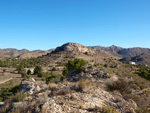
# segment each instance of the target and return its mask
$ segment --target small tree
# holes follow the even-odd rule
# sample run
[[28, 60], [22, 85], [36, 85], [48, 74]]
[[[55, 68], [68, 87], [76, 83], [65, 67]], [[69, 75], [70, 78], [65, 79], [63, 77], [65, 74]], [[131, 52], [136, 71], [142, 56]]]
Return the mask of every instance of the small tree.
[[36, 75], [41, 76], [43, 74], [43, 70], [41, 66], [36, 66], [34, 70], [34, 75]]
[[64, 76], [67, 76], [69, 72], [73, 72], [78, 71], [78, 72], [82, 70], [80, 70], [81, 68], [81, 67], [86, 65], [87, 63], [88, 62], [83, 59], [75, 58], [73, 61], [71, 58], [71, 61], [70, 59], [66, 65], [66, 68], [64, 68], [63, 73]]
[[69, 60], [66, 67], [67, 67], [68, 71], [71, 72], [78, 71], [80, 67], [85, 66], [87, 63], [88, 62], [83, 59], [76, 58], [73, 60]]
[[25, 74], [25, 70], [23, 66], [24, 65], [19, 65], [16, 70], [17, 70], [19, 74]]
[[28, 69], [27, 74], [30, 75], [31, 75], [31, 71], [32, 70]]
[[88, 55], [88, 52], [83, 53], [86, 55]]

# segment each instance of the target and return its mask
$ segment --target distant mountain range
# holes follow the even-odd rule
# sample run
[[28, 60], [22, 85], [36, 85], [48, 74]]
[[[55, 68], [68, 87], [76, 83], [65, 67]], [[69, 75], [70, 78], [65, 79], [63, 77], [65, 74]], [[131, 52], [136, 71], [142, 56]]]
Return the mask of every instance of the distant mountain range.
[[95, 50], [99, 51], [103, 50], [113, 53], [111, 54], [116, 54], [120, 55], [124, 57], [134, 57], [140, 55], [144, 53], [150, 53], [150, 49], [148, 48], [139, 48], [141, 47], [127, 48], [128, 49], [116, 46], [112, 45], [114, 46], [106, 47], [98, 46], [90, 47], [93, 48]]
[[105, 56], [108, 56], [116, 58], [121, 61], [128, 62], [132, 61], [138, 63], [150, 66], [150, 49], [148, 48], [142, 48], [138, 47], [130, 48], [124, 48], [113, 45], [109, 47], [95, 46], [84, 46], [79, 44], [73, 43], [67, 43], [61, 46], [56, 48], [57, 49], [45, 50], [38, 50], [30, 51], [26, 49], [19, 50], [10, 48], [8, 49], [0, 49], [0, 58], [6, 58], [4, 57], [11, 58], [26, 58], [35, 57], [35, 58], [39, 56], [46, 55], [47, 55], [52, 52], [52, 53], [56, 53], [60, 51], [73, 52], [73, 51], [75, 52], [79, 51], [84, 53], [89, 52], [91, 55], [95, 51]]
[[127, 48], [128, 49], [116, 46], [112, 45], [114, 46], [107, 47], [97, 46], [92, 47], [93, 49], [101, 52], [103, 50], [111, 53], [112, 55], [120, 57], [120, 61], [127, 62], [127, 63], [131, 61], [133, 62], [137, 62], [136, 63], [145, 65], [150, 66], [150, 49], [148, 48], [139, 48], [141, 47]]
[[48, 50], [44, 51], [42, 50], [38, 50], [30, 51], [26, 49], [19, 50], [10, 48], [6, 49], [0, 49], [0, 58], [12, 58], [16, 57], [19, 58], [25, 58], [36, 57], [44, 55], [52, 51], [53, 50]]

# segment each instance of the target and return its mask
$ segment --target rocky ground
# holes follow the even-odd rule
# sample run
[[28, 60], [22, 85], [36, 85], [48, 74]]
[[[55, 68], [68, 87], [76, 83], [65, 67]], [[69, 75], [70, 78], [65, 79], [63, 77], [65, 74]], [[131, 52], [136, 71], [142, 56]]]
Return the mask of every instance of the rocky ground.
[[[18, 111], [23, 113], [24, 112], [30, 111], [38, 113], [88, 113], [92, 112], [95, 113], [100, 112], [103, 110], [108, 112], [117, 113], [134, 113], [135, 111], [138, 107], [136, 103], [136, 102], [131, 99], [126, 100], [119, 91], [114, 92], [110, 93], [107, 89], [107, 85], [114, 82], [118, 80], [118, 76], [117, 75], [111, 76], [113, 77], [108, 77], [108, 73], [101, 71], [101, 76], [96, 76], [96, 74], [97, 70], [96, 70], [91, 73], [90, 73], [88, 69], [86, 72], [78, 73], [69, 73], [67, 79], [65, 79], [56, 84], [57, 83], [52, 83], [46, 84], [42, 81], [36, 81], [32, 78], [29, 80], [22, 81], [22, 82], [19, 87], [21, 93], [26, 93], [26, 98], [21, 102], [17, 102], [13, 103], [13, 108], [12, 106], [11, 112], [15, 112]], [[126, 82], [127, 81], [133, 80], [130, 78], [126, 78]]]
[[103, 84], [101, 80], [98, 81], [93, 79], [93, 80], [88, 79], [84, 80], [82, 84], [84, 86], [79, 86], [79, 85], [81, 81], [77, 82], [72, 82], [66, 81], [62, 83], [56, 84], [51, 84], [47, 85], [41, 82], [37, 82], [32, 79], [33, 80], [28, 81], [24, 81], [20, 84], [20, 88], [22, 92], [27, 94], [27, 98], [22, 102], [13, 103], [13, 107], [12, 111], [21, 110], [22, 112], [26, 112], [26, 110], [45, 113], [69, 113], [73, 112], [75, 113], [79, 113], [98, 112], [96, 111], [104, 106], [109, 106], [109, 107], [113, 106], [117, 113], [118, 112], [126, 113], [129, 112], [136, 112], [133, 110], [137, 107], [136, 103], [132, 100], [131, 99], [127, 101], [124, 99], [120, 93], [115, 93], [117, 94], [113, 95], [103, 89], [101, 86]]

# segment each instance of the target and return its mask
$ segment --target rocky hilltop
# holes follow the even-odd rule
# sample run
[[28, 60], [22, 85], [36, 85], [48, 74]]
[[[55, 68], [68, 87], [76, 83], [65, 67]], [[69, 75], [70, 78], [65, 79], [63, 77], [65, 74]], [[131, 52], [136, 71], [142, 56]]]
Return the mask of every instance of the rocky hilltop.
[[56, 48], [57, 49], [45, 50], [47, 51], [37, 50], [31, 51], [24, 49], [20, 50], [14, 49], [0, 49], [0, 58], [12, 58], [16, 57], [26, 59], [24, 58], [29, 58], [33, 57], [36, 58], [36, 57], [48, 54], [52, 53], [50, 52], [57, 53], [61, 51], [63, 52], [80, 53], [91, 54], [97, 54], [97, 52], [101, 54], [101, 55], [113, 57], [119, 59], [121, 59], [127, 57], [135, 57], [140, 55], [144, 53], [148, 54], [150, 53], [150, 49], [148, 48], [142, 48], [138, 47], [132, 48], [124, 48], [113, 45], [109, 47], [97, 46], [85, 46], [75, 43], [70, 42], [61, 46]]
[[62, 47], [57, 47], [54, 52], [64, 51], [69, 52], [79, 52], [92, 54], [95, 52], [89, 47], [84, 46], [79, 44], [73, 43], [67, 43], [61, 46]]

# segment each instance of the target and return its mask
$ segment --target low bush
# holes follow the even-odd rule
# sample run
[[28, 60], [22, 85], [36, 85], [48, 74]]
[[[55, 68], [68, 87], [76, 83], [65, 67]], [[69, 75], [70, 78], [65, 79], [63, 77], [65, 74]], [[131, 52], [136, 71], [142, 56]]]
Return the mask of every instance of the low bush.
[[50, 77], [46, 78], [46, 82], [47, 84], [51, 82], [57, 82], [61, 80], [62, 75], [53, 75], [53, 73]]
[[18, 84], [17, 86], [10, 88], [4, 88], [0, 89], [0, 95], [1, 101], [4, 101], [8, 99], [11, 99], [12, 95], [18, 92], [19, 88]]
[[138, 64], [138, 68], [139, 68], [136, 73], [137, 74], [141, 77], [146, 79], [149, 80], [150, 80], [150, 68], [145, 66], [139, 65]]
[[118, 113], [114, 107], [112, 106], [103, 106], [100, 110], [99, 112], [102, 113]]
[[80, 79], [78, 85], [78, 90], [82, 92], [86, 90], [85, 89], [89, 87], [90, 83], [89, 80], [85, 79]]
[[112, 106], [108, 106], [104, 105], [101, 109], [100, 107], [90, 108], [88, 110], [89, 112], [100, 113], [119, 113], [116, 109], [116, 108]]
[[9, 88], [9, 92], [12, 92], [13, 94], [17, 92], [19, 89], [19, 85], [17, 85], [11, 88]]
[[68, 73], [69, 72], [67, 68], [64, 68], [63, 73], [64, 76], [67, 77]]
[[128, 90], [129, 83], [124, 80], [122, 79], [124, 78], [122, 78], [118, 79], [118, 80], [113, 82], [107, 83], [107, 86], [108, 90], [112, 91], [117, 90], [121, 92], [119, 93], [121, 93]]
[[31, 71], [32, 70], [28, 69], [27, 74], [30, 75], [31, 75]]
[[3, 99], [3, 97], [0, 97], [0, 101], [4, 100]]
[[40, 75], [43, 71], [42, 67], [40, 66], [36, 66], [34, 69], [34, 75]]
[[104, 67], [107, 68], [108, 66], [108, 64], [104, 64]]
[[57, 70], [56, 67], [53, 67], [51, 71], [56, 71]]
[[89, 55], [89, 53], [87, 52], [83, 53], [86, 55]]
[[25, 94], [27, 93], [19, 92], [14, 95], [13, 96], [12, 100], [15, 102], [17, 102], [21, 101], [25, 98], [26, 98], [27, 95]]

